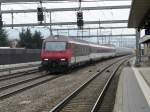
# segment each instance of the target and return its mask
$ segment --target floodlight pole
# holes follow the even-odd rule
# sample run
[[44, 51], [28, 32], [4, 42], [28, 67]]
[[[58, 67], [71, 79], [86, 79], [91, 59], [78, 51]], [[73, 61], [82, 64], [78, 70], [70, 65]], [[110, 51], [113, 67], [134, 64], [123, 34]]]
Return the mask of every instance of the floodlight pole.
[[42, 0], [40, 0], [40, 7], [42, 7]]
[[81, 0], [79, 0], [79, 12], [81, 9]]

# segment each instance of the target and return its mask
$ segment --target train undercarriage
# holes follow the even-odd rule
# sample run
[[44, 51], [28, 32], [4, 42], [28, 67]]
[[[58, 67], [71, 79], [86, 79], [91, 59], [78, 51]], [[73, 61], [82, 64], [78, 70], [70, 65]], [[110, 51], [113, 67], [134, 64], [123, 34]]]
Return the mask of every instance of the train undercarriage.
[[67, 61], [63, 60], [64, 61], [60, 60], [45, 60], [43, 61], [42, 61], [41, 65], [40, 70], [45, 70], [52, 73], [55, 72], [63, 72], [68, 70], [69, 69], [69, 65]]

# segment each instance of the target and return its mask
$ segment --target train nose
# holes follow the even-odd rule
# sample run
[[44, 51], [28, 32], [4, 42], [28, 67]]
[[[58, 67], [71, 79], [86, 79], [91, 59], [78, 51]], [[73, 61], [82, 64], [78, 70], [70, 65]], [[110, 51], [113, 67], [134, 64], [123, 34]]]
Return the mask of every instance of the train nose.
[[57, 65], [57, 63], [55, 62], [50, 62], [51, 66], [52, 67], [56, 67]]

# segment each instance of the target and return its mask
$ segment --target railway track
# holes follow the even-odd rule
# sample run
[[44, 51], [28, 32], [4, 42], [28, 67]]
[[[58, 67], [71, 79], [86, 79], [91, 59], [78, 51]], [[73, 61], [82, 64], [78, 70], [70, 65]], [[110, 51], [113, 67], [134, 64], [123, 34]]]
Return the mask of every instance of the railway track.
[[39, 67], [40, 64], [30, 64], [28, 65], [20, 66], [8, 68], [0, 69], [0, 72], [10, 71], [15, 70], [23, 69], [33, 67]]
[[1, 75], [0, 77], [0, 81], [8, 80], [11, 79], [24, 76], [25, 75], [29, 75], [33, 73], [39, 72], [38, 68], [34, 68], [34, 69], [23, 71], [10, 74], [5, 75]]
[[[100, 109], [98, 108], [102, 101], [107, 89], [110, 84], [112, 79], [114, 76], [114, 75], [122, 64], [127, 58], [123, 59], [125, 60], [118, 60], [117, 61], [110, 64], [103, 68], [102, 70], [95, 74], [91, 75], [91, 77], [82, 85], [73, 92], [68, 96], [65, 98], [49, 111], [50, 112], [85, 112], [95, 112]], [[108, 109], [107, 107], [106, 110]]]
[[[45, 74], [38, 76], [36, 76], [31, 78], [31, 77], [27, 79], [21, 81], [15, 82], [11, 84], [10, 84], [0, 87], [0, 100], [2, 100], [14, 95], [21, 92], [26, 90], [37, 86], [47, 82], [55, 79], [59, 77], [63, 76], [63, 74], [56, 75], [54, 76], [46, 74], [44, 75]], [[19, 76], [22, 75], [21, 73]], [[28, 75], [30, 74], [25, 74]], [[105, 67], [104, 69], [106, 69]], [[15, 75], [14, 77], [16, 77]]]
[[120, 71], [119, 69], [116, 74], [111, 80], [112, 80], [105, 90], [104, 91], [102, 95], [98, 98], [96, 104], [95, 102], [95, 106], [94, 106], [92, 111], [90, 112], [113, 112], [113, 110], [115, 102], [115, 98], [118, 84], [119, 78], [119, 74], [121, 69], [120, 67]]
[[91, 111], [92, 112], [112, 112], [113, 110], [113, 109], [115, 102], [115, 98], [118, 84], [119, 78], [120, 73], [123, 66], [121, 68], [122, 63], [117, 67], [119, 68], [116, 68], [112, 74], [112, 75], [109, 79], [105, 85], [105, 88], [104, 86], [103, 90], [97, 99], [96, 102], [93, 107]]
[[42, 84], [55, 79], [62, 76], [63, 75], [56, 75], [54, 76], [46, 74], [42, 76], [39, 76], [29, 79], [22, 81], [21, 81], [11, 84], [1, 87], [0, 88], [0, 100], [2, 100], [18, 93], [34, 87]]
[[31, 78], [20, 81], [16, 82], [3, 86], [0, 87], [0, 91], [8, 89], [15, 86], [29, 82], [42, 78], [47, 76], [47, 74], [43, 75], [37, 76]]
[[[33, 77], [32, 78], [24, 79], [20, 81], [14, 82], [6, 85], [2, 84], [4, 85], [0, 87], [0, 99], [4, 99], [9, 97], [18, 93], [26, 90], [39, 85], [47, 82], [48, 81], [55, 79], [63, 75], [58, 74], [60, 75], [58, 76], [50, 76], [47, 74], [43, 75], [45, 74], [42, 75]], [[5, 75], [0, 77], [0, 81], [3, 81], [8, 80], [14, 78], [22, 77], [27, 75], [31, 75], [32, 73], [36, 73], [37, 71], [38, 70], [33, 71], [35, 70], [31, 71], [33, 70], [29, 71], [28, 71], [24, 73], [25, 72], [21, 72], [19, 75], [19, 73], [10, 75]], [[23, 87], [20, 87], [21, 86]]]

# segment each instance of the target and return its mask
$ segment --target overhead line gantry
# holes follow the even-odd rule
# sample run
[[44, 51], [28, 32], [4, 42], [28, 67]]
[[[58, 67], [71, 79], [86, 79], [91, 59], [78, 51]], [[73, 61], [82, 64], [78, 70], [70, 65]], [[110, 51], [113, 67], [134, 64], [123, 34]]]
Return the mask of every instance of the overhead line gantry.
[[[125, 26], [123, 27], [95, 27], [85, 28], [84, 26], [84, 30], [86, 30], [93, 29], [91, 30], [98, 29], [127, 29], [127, 27]], [[54, 31], [59, 30], [78, 30], [78, 28], [53, 28], [52, 30]]]
[[[105, 10], [120, 9], [129, 9], [132, 7], [129, 5], [125, 5], [121, 6], [107, 6], [93, 7], [82, 7], [83, 12], [84, 11], [89, 10]], [[4, 14], [15, 13], [34, 13], [35, 12], [36, 14], [37, 10], [35, 9], [28, 9], [26, 10], [2, 10], [1, 14], [2, 13]], [[60, 8], [46, 9], [43, 11], [48, 12], [55, 12], [70, 11], [76, 11], [79, 9], [76, 7], [72, 7], [74, 8]]]
[[[14, 25], [13, 18], [13, 14], [16, 13], [37, 13], [37, 9], [33, 9], [17, 10], [1, 10], [0, 13], [3, 14], [11, 14], [12, 16], [12, 24], [4, 24], [3, 27], [20, 27], [45, 26], [49, 26], [50, 33], [51, 35], [53, 31], [64, 30], [68, 30], [69, 33], [69, 30], [80, 30], [76, 28], [54, 28], [51, 26], [57, 26], [62, 25], [60, 26], [67, 25], [75, 25], [78, 23], [76, 22], [52, 22], [51, 17], [51, 13], [56, 12], [74, 11], [79, 11], [79, 7], [65, 8], [49, 8], [47, 9], [42, 7], [44, 12], [49, 13], [50, 15], [50, 22], [46, 22], [44, 21], [40, 23], [37, 22], [37, 23], [15, 24]], [[121, 37], [121, 38], [125, 36], [126, 37], [132, 37], [136, 35], [134, 34], [122, 34], [114, 35], [110, 34], [106, 35], [105, 34], [99, 35], [100, 34], [101, 34], [99, 29], [118, 29], [127, 28], [126, 26], [120, 27], [122, 26], [117, 27], [119, 26], [109, 27], [104, 27], [101, 26], [97, 27], [93, 27], [95, 28], [90, 27], [88, 28], [84, 28], [84, 30], [88, 29], [96, 30], [97, 28], [97, 35], [95, 35], [91, 34], [87, 36], [84, 35], [80, 36], [76, 36], [79, 37], [85, 38], [96, 37], [111, 37], [109, 36], [116, 37]], [[63, 1], [72, 2], [78, 2], [79, 0], [0, 0], [0, 3], [2, 3], [2, 5], [13, 4], [22, 4], [24, 3], [37, 4], [41, 1], [41, 3], [63, 2]], [[93, 7], [82, 7], [82, 11], [100, 10], [113, 10], [122, 9], [122, 10], [126, 9], [130, 9], [132, 7], [129, 5], [121, 5], [119, 6], [99, 6]], [[96, 24], [98, 25], [103, 24], [110, 24], [123, 23], [127, 24], [128, 20], [103, 20], [99, 21], [84, 21], [84, 24], [91, 24], [89, 25]], [[86, 0], [82, 0], [82, 2], [93, 2], [110, 1], [132, 1], [130, 0], [92, 0], [88, 1]], [[82, 31], [83, 33], [83, 30]], [[99, 34], [98, 33], [99, 31]]]
[[[87, 35], [83, 36], [77, 36], [80, 37], [86, 38], [95, 37], [105, 37], [109, 36], [107, 37], [111, 36], [115, 37], [119, 37], [123, 36], [128, 37], [137, 36], [134, 34], [123, 34], [121, 35], [92, 35], [88, 36], [90, 35], [85, 36]], [[76, 36], [69, 36], [72, 37], [78, 37]]]
[[[28, 3], [35, 2], [39, 2], [39, 0], [0, 0], [1, 3], [17, 3], [30, 2]], [[57, 2], [55, 1], [60, 2], [64, 1], [67, 2], [78, 2], [78, 0], [42, 0], [43, 4], [45, 2]], [[83, 2], [92, 2], [97, 1], [95, 2], [106, 1], [132, 1], [130, 0], [83, 0]]]
[[[40, 24], [38, 23], [34, 23], [20, 24], [12, 24], [14, 25], [10, 24], [4, 24], [3, 28], [4, 27], [20, 27], [27, 26], [25, 27], [32, 26], [43, 26], [58, 25], [76, 25], [76, 22], [57, 22], [53, 23], [44, 23]], [[120, 23], [126, 23], [129, 21], [127, 20], [108, 20], [104, 21], [85, 21], [84, 24], [100, 24], [98, 23], [105, 24]]]

